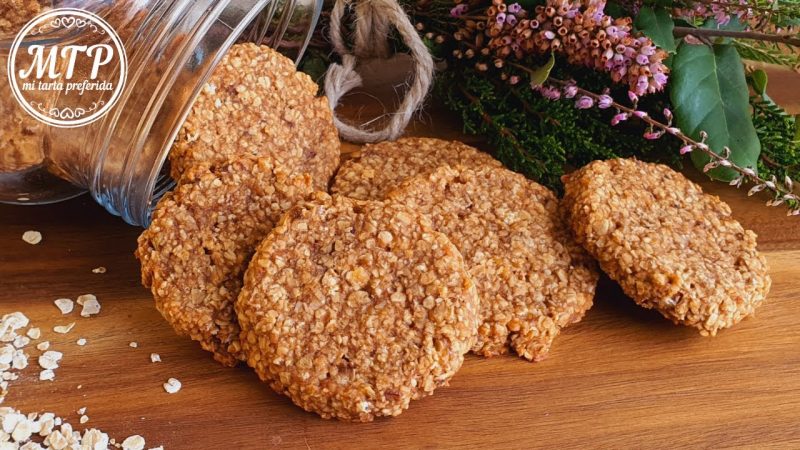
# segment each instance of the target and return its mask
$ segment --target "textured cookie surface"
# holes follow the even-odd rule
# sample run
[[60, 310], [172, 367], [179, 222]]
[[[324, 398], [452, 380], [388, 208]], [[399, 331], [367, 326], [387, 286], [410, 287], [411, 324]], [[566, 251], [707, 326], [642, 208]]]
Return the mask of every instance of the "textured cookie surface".
[[476, 284], [481, 301], [482, 319], [474, 351], [485, 356], [502, 354], [513, 348], [517, 354], [530, 360], [540, 360], [545, 357], [555, 337], [563, 327], [580, 320], [591, 306], [598, 277], [594, 262], [573, 240], [564, 224], [558, 208], [558, 201], [552, 192], [520, 175], [502, 168], [488, 167], [473, 169], [444, 166], [431, 173], [408, 179], [388, 195], [389, 200], [398, 202], [424, 214], [432, 220], [436, 229], [446, 234], [459, 249]]
[[367, 145], [361, 150], [358, 156], [343, 163], [336, 176], [332, 188], [332, 192], [363, 200], [383, 200], [388, 192], [401, 182], [410, 177], [433, 170], [443, 165], [455, 165], [459, 164], [470, 167], [479, 167], [484, 165], [501, 166], [500, 162], [483, 152], [457, 141], [448, 141], [432, 138], [404, 138], [396, 141]]
[[0, 2], [0, 35], [13, 35], [19, 32], [26, 23], [42, 12], [50, 8], [52, 0], [4, 0]]
[[236, 322], [233, 303], [241, 288], [243, 272], [258, 243], [273, 227], [283, 213], [312, 191], [311, 181], [307, 174], [291, 175], [275, 165], [270, 158], [238, 157], [215, 165], [205, 164], [196, 166], [186, 173], [179, 187], [160, 201], [154, 213], [150, 227], [139, 237], [137, 255], [141, 262], [143, 284], [151, 289], [157, 308], [178, 333], [199, 341], [203, 348], [214, 353], [215, 359], [226, 365], [234, 365], [239, 357], [239, 328]]
[[564, 201], [576, 237], [600, 263], [602, 269], [613, 279], [641, 306], [656, 309], [673, 322], [698, 328], [703, 335], [715, 335], [718, 330], [731, 326], [750, 314], [765, 299], [771, 283], [765, 259], [756, 251], [756, 236], [752, 231], [746, 230], [732, 217], [730, 207], [715, 196], [704, 194], [701, 188], [667, 166], [626, 159], [616, 159], [607, 161], [596, 161], [568, 176], [565, 182], [566, 195]]
[[242, 329], [242, 344], [250, 364], [262, 379], [303, 408], [327, 418], [368, 422], [375, 417], [399, 415], [411, 401], [430, 394], [439, 386], [445, 385], [461, 366], [465, 355], [474, 343], [479, 311], [477, 294], [458, 251], [444, 235], [433, 230], [428, 219], [401, 205], [362, 201], [319, 193], [314, 200], [292, 209], [260, 245], [245, 275], [245, 284], [235, 306]]
[[170, 159], [173, 178], [178, 180], [186, 169], [199, 162], [215, 162], [233, 154], [267, 155], [292, 173], [309, 173], [317, 189], [326, 190], [331, 177], [339, 163], [340, 144], [330, 108], [325, 98], [315, 96], [319, 88], [308, 75], [297, 71], [293, 62], [270, 48], [249, 43], [235, 44], [219, 64], [198, 97], [171, 150]]

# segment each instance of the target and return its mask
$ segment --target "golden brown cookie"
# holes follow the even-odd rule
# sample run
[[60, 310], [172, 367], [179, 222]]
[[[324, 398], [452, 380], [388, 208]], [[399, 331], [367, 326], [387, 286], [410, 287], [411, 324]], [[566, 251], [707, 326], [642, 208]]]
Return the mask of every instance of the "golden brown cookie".
[[260, 245], [245, 275], [245, 284], [235, 306], [242, 329], [242, 343], [249, 365], [278, 392], [287, 395], [298, 405], [325, 418], [370, 422], [374, 417], [399, 415], [413, 400], [429, 395], [456, 374], [475, 339], [479, 309], [478, 296], [458, 251], [444, 235], [433, 230], [428, 219], [399, 204], [357, 201], [344, 197], [317, 193], [313, 200], [291, 209], [268, 237]]
[[0, 36], [12, 36], [19, 32], [25, 24], [36, 16], [50, 8], [52, 0], [2, 0], [0, 3]]
[[506, 353], [511, 346], [518, 355], [530, 360], [541, 360], [546, 356], [555, 337], [561, 329], [580, 320], [592, 304], [598, 276], [594, 263], [571, 237], [558, 209], [558, 201], [552, 192], [518, 174], [502, 168], [486, 167], [475, 169], [444, 166], [431, 173], [408, 179], [388, 195], [388, 200], [401, 203], [428, 216], [437, 230], [446, 234], [462, 253], [481, 297], [482, 321], [474, 351], [480, 355], [489, 356]]
[[577, 239], [600, 263], [601, 268], [623, 288], [624, 292], [645, 308], [653, 308], [675, 323], [698, 328], [703, 335], [715, 335], [719, 329], [730, 327], [752, 313], [764, 301], [771, 284], [765, 258], [756, 251], [756, 234], [745, 229], [732, 217], [730, 207], [715, 196], [704, 194], [701, 188], [667, 166], [628, 159], [615, 159], [606, 161], [594, 161], [566, 178], [564, 203]]
[[242, 43], [233, 45], [219, 64], [193, 105], [191, 112], [178, 135], [170, 154], [171, 170], [174, 179], [178, 180], [186, 169], [200, 162], [215, 162], [235, 154], [248, 154], [269, 156], [292, 173], [309, 173], [317, 189], [326, 190], [331, 177], [339, 164], [340, 144], [327, 99], [316, 96], [318, 87], [308, 75], [297, 71], [293, 62], [270, 48], [250, 43]]
[[273, 227], [283, 213], [313, 190], [308, 174], [291, 175], [268, 158], [245, 156], [223, 161], [217, 164], [200, 164], [186, 172], [179, 187], [160, 201], [153, 215], [152, 224], [139, 236], [136, 254], [141, 262], [143, 284], [151, 289], [157, 308], [179, 334], [186, 335], [199, 342], [204, 349], [214, 353], [214, 358], [226, 365], [234, 365], [239, 357], [239, 329], [232, 305], [241, 288], [243, 273], [257, 245]]
[[448, 141], [432, 138], [418, 138], [414, 137], [368, 145], [361, 149], [355, 158], [345, 161], [337, 173], [332, 188], [331, 192], [362, 200], [383, 200], [388, 192], [401, 182], [410, 177], [434, 170], [443, 165], [455, 165], [459, 164], [470, 167], [479, 167], [486, 165], [501, 167], [501, 163], [489, 155], [458, 141]]

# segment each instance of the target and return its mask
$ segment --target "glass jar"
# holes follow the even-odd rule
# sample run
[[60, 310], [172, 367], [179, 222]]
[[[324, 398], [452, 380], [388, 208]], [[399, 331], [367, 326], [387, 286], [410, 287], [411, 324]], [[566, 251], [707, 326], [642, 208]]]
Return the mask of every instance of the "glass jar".
[[[120, 216], [130, 224], [146, 226], [156, 201], [174, 185], [164, 165], [170, 148], [198, 93], [230, 46], [240, 39], [269, 45], [296, 61], [302, 56], [318, 19], [323, 0], [189, 0], [48, 1], [46, 5], [40, 0], [41, 9], [74, 8], [96, 14], [117, 32], [127, 55], [127, 78], [115, 103], [102, 117], [86, 125], [67, 128], [45, 124], [26, 112], [14, 97], [6, 68], [16, 34], [23, 24], [11, 28], [0, 19], [0, 187], [0, 203], [41, 204], [65, 200], [87, 191], [109, 211]], [[88, 45], [110, 39], [89, 33], [63, 32], [32, 36], [21, 41], [19, 55], [35, 44], [66, 42]], [[55, 104], [64, 92], [41, 93], [44, 106]], [[112, 73], [121, 71], [118, 65], [108, 69]]]

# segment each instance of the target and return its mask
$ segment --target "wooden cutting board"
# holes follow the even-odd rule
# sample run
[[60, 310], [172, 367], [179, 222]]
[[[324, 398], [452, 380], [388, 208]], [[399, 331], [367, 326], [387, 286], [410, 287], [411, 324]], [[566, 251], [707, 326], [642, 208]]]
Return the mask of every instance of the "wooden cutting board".
[[[246, 367], [228, 369], [216, 363], [192, 341], [177, 337], [156, 311], [149, 292], [140, 285], [138, 264], [133, 255], [138, 230], [109, 215], [86, 196], [61, 204], [39, 207], [0, 206], [0, 314], [22, 310], [64, 356], [54, 382], [39, 382], [35, 348], [28, 346], [32, 364], [12, 386], [4, 404], [27, 412], [53, 411], [81, 429], [96, 426], [120, 441], [130, 434], [144, 435], [149, 446], [164, 445], [167, 449], [355, 448], [561, 448], [570, 447], [635, 448], [800, 447], [800, 218], [786, 218], [783, 208], [766, 209], [762, 199], [749, 198], [727, 186], [702, 181], [704, 187], [730, 203], [737, 218], [760, 235], [759, 244], [771, 266], [773, 286], [767, 303], [751, 318], [714, 338], [703, 338], [695, 331], [674, 326], [656, 313], [637, 308], [612, 281], [601, 279], [594, 307], [582, 322], [566, 330], [556, 341], [548, 360], [533, 364], [512, 356], [485, 359], [469, 356], [449, 387], [438, 390], [434, 396], [412, 403], [410, 410], [397, 418], [366, 424], [350, 424], [323, 420], [292, 405], [288, 399], [272, 392]], [[84, 293], [96, 294], [103, 307], [98, 317], [62, 316], [52, 302], [59, 297], [75, 298]], [[417, 135], [459, 136], [451, 119], [435, 108], [410, 131]], [[35, 247], [20, 240], [24, 230], [41, 230], [45, 239]], [[171, 376], [180, 379], [184, 389], [171, 396], [161, 386]], [[77, 322], [70, 334], [55, 334], [52, 327]], [[90, 422], [79, 426], [76, 410], [86, 406]], [[159, 353], [163, 363], [150, 363], [150, 353]], [[108, 269], [104, 274], [91, 273], [99, 265]], [[81, 348], [74, 341], [85, 338], [89, 342]]]

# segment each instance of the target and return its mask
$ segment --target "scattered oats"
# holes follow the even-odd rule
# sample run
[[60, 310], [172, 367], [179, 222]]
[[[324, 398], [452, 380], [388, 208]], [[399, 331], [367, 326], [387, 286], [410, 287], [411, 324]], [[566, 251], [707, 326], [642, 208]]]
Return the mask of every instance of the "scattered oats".
[[61, 313], [65, 315], [70, 313], [73, 311], [74, 305], [72, 300], [68, 298], [59, 298], [54, 301], [55, 304], [61, 312]]
[[141, 436], [137, 435], [133, 435], [126, 438], [122, 443], [122, 450], [143, 450], [145, 446], [145, 439]]
[[51, 381], [53, 380], [55, 376], [54, 371], [50, 369], [40, 371], [39, 380], [42, 381]]
[[50, 344], [49, 341], [44, 341], [38, 344], [37, 344], [36, 348], [40, 351], [45, 351], [49, 348]]
[[138, 343], [134, 341], [133, 341], [129, 343], [129, 347], [133, 348], [137, 348], [138, 347]]
[[82, 308], [80, 315], [83, 317], [89, 317], [96, 314], [100, 313], [101, 306], [96, 297], [92, 294], [86, 294], [78, 297], [77, 302]]
[[61, 352], [55, 351], [47, 351], [40, 356], [39, 355], [38, 361], [39, 365], [44, 369], [55, 369], [59, 367], [59, 361], [62, 359], [63, 355]]
[[82, 389], [82, 384], [79, 384], [77, 387], [78, 390]]
[[39, 244], [42, 240], [42, 234], [37, 231], [25, 231], [22, 236], [22, 240], [29, 244], [34, 245]]
[[172, 394], [176, 393], [181, 389], [182, 385], [180, 381], [174, 378], [169, 378], [167, 382], [163, 384], [164, 389], [167, 393]]
[[81, 441], [82, 446], [81, 449], [88, 449], [93, 450], [104, 449], [108, 448], [109, 443], [109, 436], [99, 430], [95, 429], [89, 429], [84, 432]]
[[80, 424], [84, 424], [88, 422], [89, 421], [89, 417], [86, 415], [81, 415], [80, 419], [79, 420]]
[[82, 346], [86, 345], [87, 341], [85, 338], [81, 338], [77, 340], [76, 343], [78, 346]]
[[14, 347], [19, 348], [17, 349], [22, 348], [26, 346], [30, 343], [30, 338], [26, 336], [19, 335], [14, 339], [13, 343]]
[[150, 358], [152, 363], [161, 362], [161, 358], [159, 354], [155, 353], [151, 353]]
[[19, 442], [23, 442], [27, 441], [30, 437], [32, 433], [32, 429], [31, 422], [26, 418], [22, 418], [16, 425], [11, 436], [13, 440]]
[[12, 362], [15, 351], [15, 348], [11, 345], [7, 344], [0, 349], [0, 363], [5, 364], [9, 364]]
[[92, 269], [92, 272], [96, 274], [101, 274], [106, 273], [107, 269], [103, 266], [99, 266], [99, 267]]
[[21, 328], [25, 327], [29, 324], [29, 320], [23, 313], [19, 312], [15, 312], [4, 315], [0, 321], [0, 335], [5, 335], [9, 331], [15, 331]]
[[60, 326], [56, 326], [52, 329], [56, 332], [61, 334], [65, 334], [72, 330], [72, 329], [75, 325], [75, 322], [69, 323], [71, 324]]
[[21, 350], [15, 350], [12, 361], [12, 368], [18, 370], [25, 369], [28, 365], [28, 358], [26, 354]]
[[36, 327], [29, 329], [26, 334], [30, 339], [36, 340], [40, 338], [41, 337], [41, 333], [40, 328]]
[[87, 409], [86, 407], [82, 407], [76, 411], [77, 413], [77, 414], [81, 415], [85, 414], [85, 413]]

